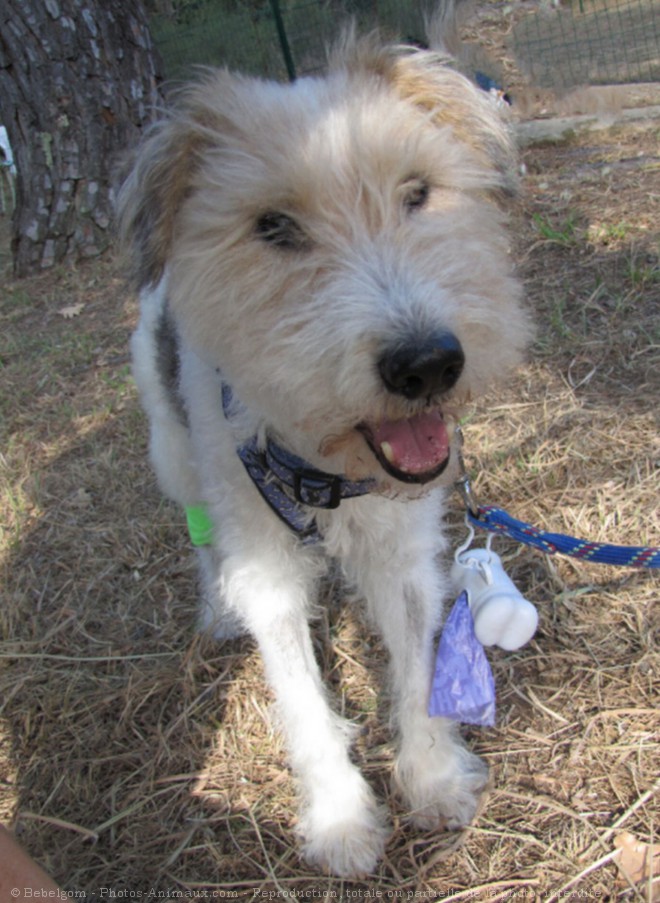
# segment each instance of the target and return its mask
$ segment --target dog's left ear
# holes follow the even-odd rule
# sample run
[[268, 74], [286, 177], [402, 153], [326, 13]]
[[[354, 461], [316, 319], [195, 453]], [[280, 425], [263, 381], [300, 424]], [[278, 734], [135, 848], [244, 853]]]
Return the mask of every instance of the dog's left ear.
[[517, 153], [510, 128], [490, 96], [453, 68], [439, 55], [431, 51], [414, 51], [397, 56], [392, 62], [390, 78], [399, 95], [427, 113], [432, 122], [439, 126], [449, 127], [459, 140], [471, 147], [493, 172], [495, 193], [503, 199], [517, 195], [518, 183]]
[[453, 67], [451, 59], [443, 52], [379, 45], [377, 34], [356, 40], [354, 33], [349, 30], [335, 57], [335, 61], [353, 71], [362, 71], [386, 81], [398, 95], [426, 113], [430, 121], [440, 127], [449, 127], [458, 140], [472, 148], [493, 175], [493, 193], [500, 201], [517, 195], [518, 185], [517, 153], [510, 128], [490, 96]]

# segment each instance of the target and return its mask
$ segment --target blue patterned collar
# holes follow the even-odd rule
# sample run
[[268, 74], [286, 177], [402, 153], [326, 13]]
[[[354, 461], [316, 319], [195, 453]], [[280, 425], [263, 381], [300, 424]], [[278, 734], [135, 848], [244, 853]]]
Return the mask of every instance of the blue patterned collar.
[[[330, 510], [338, 507], [342, 499], [352, 498], [368, 494], [374, 489], [375, 481], [371, 479], [352, 481], [342, 475], [325, 473], [311, 466], [304, 460], [268, 438], [264, 449], [260, 448], [256, 435], [237, 448], [237, 453], [254, 484], [271, 509], [306, 544], [313, 544], [321, 539], [315, 520], [310, 515], [310, 508]], [[222, 401], [224, 414], [229, 420], [233, 397], [231, 388], [223, 382]]]

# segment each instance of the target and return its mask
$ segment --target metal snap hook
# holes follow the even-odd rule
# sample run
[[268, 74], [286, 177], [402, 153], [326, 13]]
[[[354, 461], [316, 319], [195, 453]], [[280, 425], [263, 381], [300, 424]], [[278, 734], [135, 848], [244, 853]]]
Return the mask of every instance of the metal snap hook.
[[467, 510], [474, 518], [478, 518], [479, 507], [466, 470], [462, 451], [464, 444], [464, 439], [461, 427], [457, 426], [455, 431], [458, 441], [458, 462], [460, 474], [454, 485], [460, 495]]

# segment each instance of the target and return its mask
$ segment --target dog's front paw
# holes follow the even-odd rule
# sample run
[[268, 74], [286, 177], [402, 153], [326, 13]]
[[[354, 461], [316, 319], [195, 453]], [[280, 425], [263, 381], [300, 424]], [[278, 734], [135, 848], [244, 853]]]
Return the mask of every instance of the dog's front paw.
[[303, 838], [303, 853], [309, 864], [335, 876], [358, 878], [363, 877], [373, 872], [382, 856], [390, 830], [384, 811], [377, 803], [366, 785], [355, 799], [348, 800], [342, 792], [335, 799], [315, 800], [303, 813], [299, 826], [299, 831]]
[[480, 799], [488, 783], [488, 768], [480, 758], [470, 752], [459, 742], [452, 738], [449, 742], [439, 743], [425, 749], [408, 749], [399, 756], [395, 773], [395, 780], [410, 810], [411, 819], [415, 825], [424, 830], [442, 827], [451, 830], [463, 827], [470, 823], [476, 814]]

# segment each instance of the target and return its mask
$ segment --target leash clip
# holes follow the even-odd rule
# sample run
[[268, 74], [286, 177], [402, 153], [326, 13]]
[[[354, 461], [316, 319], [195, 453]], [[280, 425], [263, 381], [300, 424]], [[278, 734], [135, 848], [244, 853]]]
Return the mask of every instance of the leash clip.
[[467, 513], [473, 517], [478, 519], [479, 513], [479, 507], [477, 499], [471, 485], [470, 479], [466, 470], [463, 454], [464, 438], [461, 427], [457, 425], [455, 432], [458, 442], [458, 454], [459, 476], [454, 485], [461, 497]]

